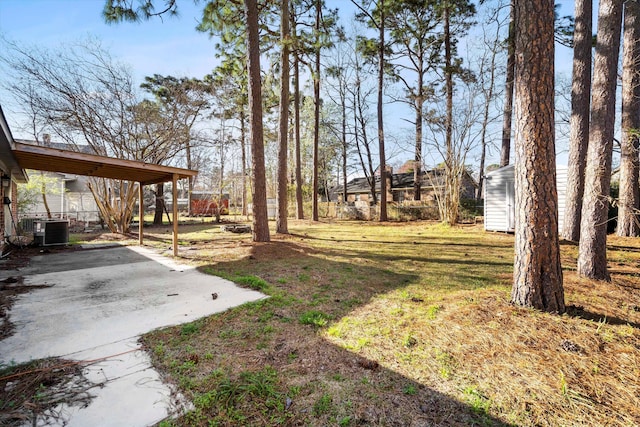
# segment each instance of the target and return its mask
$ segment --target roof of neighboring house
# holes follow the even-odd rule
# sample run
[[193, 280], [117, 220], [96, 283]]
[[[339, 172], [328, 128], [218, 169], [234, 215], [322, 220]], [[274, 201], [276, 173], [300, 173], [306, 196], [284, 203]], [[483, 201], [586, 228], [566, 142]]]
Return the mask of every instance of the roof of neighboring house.
[[[421, 187], [434, 186], [441, 186], [444, 182], [444, 169], [434, 169], [421, 172]], [[405, 173], [392, 175], [392, 186], [393, 190], [413, 189], [415, 181], [413, 172], [409, 172]]]
[[65, 185], [66, 189], [71, 192], [81, 193], [89, 191], [88, 185], [89, 177], [77, 176], [76, 175], [75, 179], [70, 179], [66, 180]]
[[92, 147], [88, 145], [74, 144], [55, 142], [50, 141], [48, 142], [39, 141], [23, 139], [15, 139], [15, 142], [31, 145], [38, 145], [56, 149], [78, 152], [88, 154], [96, 154]]
[[[347, 183], [347, 194], [367, 193], [370, 192], [370, 187], [369, 180], [365, 177], [359, 177], [353, 179]], [[375, 182], [379, 183], [381, 177], [377, 176], [375, 178]], [[341, 185], [338, 190], [341, 194], [343, 189]]]

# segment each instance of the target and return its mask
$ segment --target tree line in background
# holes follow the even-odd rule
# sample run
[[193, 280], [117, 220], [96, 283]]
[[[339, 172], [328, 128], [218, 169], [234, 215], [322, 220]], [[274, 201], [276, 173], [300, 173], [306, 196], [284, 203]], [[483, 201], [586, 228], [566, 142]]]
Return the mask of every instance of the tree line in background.
[[[475, 23], [477, 10], [469, 0], [433, 1], [382, 0], [378, 1], [352, 1], [355, 25], [347, 31], [339, 25], [338, 11], [329, 9], [323, 0], [293, 0], [284, 4], [280, 1], [261, 1], [254, 4], [258, 11], [258, 46], [261, 51], [275, 53], [262, 56], [262, 101], [265, 147], [277, 161], [266, 165], [267, 193], [277, 196], [277, 232], [285, 232], [289, 193], [295, 194], [296, 217], [303, 217], [304, 192], [312, 200], [311, 219], [318, 220], [318, 195], [324, 195], [341, 181], [342, 197], [346, 198], [347, 177], [363, 173], [369, 183], [371, 200], [380, 207], [379, 219], [386, 221], [388, 158], [413, 151], [414, 162], [408, 168], [414, 173], [415, 199], [420, 200], [424, 164], [423, 145], [428, 144], [432, 162], [442, 165], [447, 183], [440, 206], [442, 219], [452, 224], [458, 221], [460, 177], [467, 167], [467, 155], [480, 144], [488, 145], [487, 125], [496, 119], [494, 104], [498, 93], [495, 79], [478, 79], [477, 74], [485, 72], [478, 60], [475, 72], [463, 61], [458, 45]], [[240, 1], [217, 0], [206, 2], [198, 29], [216, 37], [218, 57], [228, 73], [233, 62], [236, 73], [246, 71], [248, 23], [237, 18], [245, 13], [246, 4]], [[147, 19], [167, 13], [177, 13], [177, 1], [156, 2], [157, 11], [149, 2], [107, 1], [103, 12], [107, 22]], [[503, 37], [504, 15], [509, 12], [501, 0], [485, 4], [482, 27], [492, 28], [493, 40], [485, 30], [485, 42], [493, 48], [493, 74]], [[387, 154], [389, 144], [385, 143], [384, 110], [390, 103], [400, 102], [414, 109], [413, 118], [393, 117], [415, 127], [414, 136], [400, 135], [396, 129], [385, 139], [393, 138], [392, 155]], [[485, 127], [473, 117], [480, 102], [472, 95], [482, 91], [481, 84], [489, 85], [490, 96], [484, 97]], [[248, 98], [235, 105], [236, 111], [247, 111]], [[304, 107], [311, 104], [312, 122], [305, 121]], [[311, 94], [306, 97], [300, 81], [307, 81]], [[253, 179], [251, 193], [261, 192]], [[478, 137], [481, 128], [486, 130], [481, 143]], [[423, 131], [426, 124], [431, 131], [429, 136]]]
[[[597, 37], [592, 36], [592, 0], [575, 1], [575, 18], [558, 16], [551, 1], [485, 0], [476, 5], [466, 0], [350, 0], [355, 13], [350, 28], [341, 27], [338, 11], [329, 9], [323, 0], [210, 0], [204, 3], [198, 30], [215, 37], [219, 66], [202, 79], [154, 75], [146, 78], [139, 93], [128, 70], [93, 43], [55, 55], [13, 44], [2, 59], [15, 72], [9, 86], [31, 115], [35, 139], [47, 128], [66, 142], [88, 144], [95, 153], [151, 162], [178, 164], [201, 171], [197, 182], [188, 182], [188, 194], [203, 186], [215, 186], [220, 196], [237, 176], [243, 209], [252, 201], [254, 241], [268, 241], [267, 195], [277, 198], [276, 233], [288, 233], [289, 198], [295, 199], [296, 218], [304, 218], [304, 202], [311, 200], [311, 220], [318, 220], [318, 196], [339, 185], [346, 202], [347, 178], [356, 172], [366, 177], [373, 202], [380, 205], [379, 220], [386, 221], [388, 163], [401, 153], [411, 152], [415, 199], [421, 199], [421, 175], [428, 159], [444, 168], [445, 190], [439, 207], [442, 221], [455, 225], [459, 214], [460, 179], [472, 156], [477, 156], [480, 200], [487, 152], [500, 149], [502, 166], [510, 164], [512, 121], [515, 129], [516, 208], [516, 247], [513, 301], [555, 312], [565, 311], [559, 253], [555, 159], [556, 133], [553, 54], [555, 42], [573, 47], [574, 55], [570, 112], [569, 177], [563, 237], [579, 243], [578, 273], [587, 277], [606, 280], [606, 230], [610, 191], [620, 39], [624, 24], [622, 76], [622, 127], [618, 235], [637, 236], [640, 197], [638, 151], [640, 102], [637, 1], [599, 0]], [[178, 12], [177, 0], [106, 0], [103, 15], [108, 23], [141, 20]], [[126, 229], [135, 191], [123, 183], [114, 184], [92, 183], [92, 190], [119, 231]], [[403, 133], [385, 128], [390, 118], [412, 126]], [[395, 104], [409, 106], [409, 115], [398, 114]], [[162, 200], [162, 185], [154, 189], [158, 200]], [[118, 199], [108, 196], [119, 184]], [[593, 46], [596, 50], [593, 74], [591, 68]]]

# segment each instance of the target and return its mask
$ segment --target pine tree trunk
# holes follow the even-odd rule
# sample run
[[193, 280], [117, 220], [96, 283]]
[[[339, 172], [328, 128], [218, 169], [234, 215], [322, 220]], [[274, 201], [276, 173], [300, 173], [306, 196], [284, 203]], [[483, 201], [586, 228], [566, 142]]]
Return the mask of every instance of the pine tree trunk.
[[296, 192], [296, 197], [297, 219], [304, 219], [304, 209], [302, 185], [301, 143], [300, 126], [300, 83], [299, 62], [298, 53], [296, 53], [294, 60], [294, 73], [295, 77], [294, 98], [295, 120], [294, 124], [295, 140], [295, 170]]
[[289, 99], [289, 86], [290, 82], [289, 69], [289, 46], [290, 38], [288, 0], [281, 0], [281, 57], [280, 94], [278, 144], [277, 199], [276, 228], [276, 233], [288, 234], [288, 188], [287, 171], [288, 161], [287, 157], [288, 151]]
[[268, 225], [264, 148], [262, 116], [261, 73], [260, 66], [260, 51], [258, 31], [258, 9], [256, 0], [245, 0], [245, 10], [247, 25], [247, 45], [249, 86], [248, 93], [250, 116], [250, 133], [252, 154], [253, 186], [253, 242], [270, 242], [270, 235]]
[[640, 5], [636, 2], [630, 1], [625, 3], [624, 14], [623, 58], [622, 95], [622, 132], [619, 203], [617, 231], [617, 235], [630, 237], [640, 235], [640, 226], [638, 212], [640, 205], [640, 186], [639, 179], [640, 167], [638, 147], [639, 147], [638, 133], [640, 126]]
[[575, 242], [579, 242], [582, 204], [584, 192], [584, 181], [586, 162], [586, 156], [589, 139], [589, 125], [591, 86], [592, 32], [592, 0], [576, 0], [575, 7], [575, 24], [572, 93], [571, 101], [572, 105], [572, 111], [570, 123], [570, 135], [567, 184], [563, 229], [561, 234], [564, 239]]
[[509, 165], [509, 161], [511, 144], [511, 135], [513, 106], [514, 88], [515, 64], [515, 46], [517, 41], [516, 28], [515, 0], [511, 0], [510, 13], [509, 34], [507, 42], [508, 44], [508, 51], [505, 90], [505, 98], [503, 110], [503, 125], [502, 136], [501, 157], [500, 166], [505, 166]]
[[450, 5], [444, 7], [444, 36], [445, 58], [445, 81], [446, 103], [445, 132], [445, 144], [446, 148], [445, 167], [445, 192], [444, 196], [445, 202], [445, 216], [443, 220], [446, 224], [453, 225], [457, 223], [459, 198], [456, 185], [457, 181], [457, 171], [454, 166], [455, 162], [454, 158], [452, 137], [453, 125], [453, 87], [452, 52], [450, 28]]
[[549, 312], [563, 313], [565, 308], [558, 236], [557, 201], [555, 158], [554, 111], [554, 19], [553, 2], [546, 0], [532, 0], [525, 2], [516, 2], [516, 40], [515, 107], [516, 118], [515, 149], [515, 175], [516, 205], [514, 279], [512, 291], [512, 301], [518, 305], [535, 308]]
[[387, 195], [386, 162], [384, 132], [383, 107], [384, 73], [385, 63], [385, 29], [384, 0], [379, 0], [380, 19], [379, 28], [379, 39], [378, 66], [378, 92], [377, 109], [379, 160], [380, 182], [380, 205], [379, 222], [385, 222], [388, 220], [387, 215]]
[[243, 105], [243, 109], [240, 114], [240, 125], [241, 159], [242, 165], [241, 169], [242, 173], [242, 215], [246, 217], [248, 215], [247, 208], [247, 174], [246, 145], [246, 127], [245, 129], [246, 118]]
[[312, 221], [319, 221], [318, 212], [318, 191], [319, 185], [318, 181], [319, 155], [319, 133], [320, 111], [320, 69], [321, 65], [320, 60], [320, 32], [321, 16], [322, 0], [316, 0], [316, 14], [315, 29], [316, 37], [314, 74], [313, 78], [314, 106], [314, 123], [313, 146], [313, 161], [312, 204]]
[[424, 92], [423, 87], [424, 85], [422, 72], [418, 72], [418, 76], [417, 89], [418, 93], [414, 101], [415, 117], [415, 130], [416, 128], [415, 143], [414, 170], [414, 200], [421, 200], [422, 159], [423, 124], [423, 118]]
[[612, 154], [614, 132], [617, 67], [619, 57], [620, 39], [623, 4], [618, 0], [600, 0], [598, 16], [598, 29], [592, 90], [591, 118], [585, 178], [585, 189], [583, 201], [577, 270], [580, 275], [597, 280], [610, 280], [607, 268], [606, 246]]
[[346, 93], [346, 83], [344, 83], [344, 77], [341, 77], [340, 89], [341, 107], [341, 121], [342, 119], [341, 128], [342, 154], [342, 181], [343, 193], [342, 202], [346, 203], [348, 201], [347, 186], [347, 161], [348, 153], [347, 130], [347, 116]]

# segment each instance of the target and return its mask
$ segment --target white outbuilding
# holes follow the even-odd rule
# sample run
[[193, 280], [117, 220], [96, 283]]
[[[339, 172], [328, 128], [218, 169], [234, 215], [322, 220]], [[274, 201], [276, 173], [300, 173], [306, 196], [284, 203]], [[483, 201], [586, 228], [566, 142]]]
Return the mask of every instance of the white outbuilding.
[[[488, 231], [515, 232], [515, 207], [514, 166], [513, 164], [495, 170], [486, 174], [484, 188], [484, 228]], [[556, 178], [558, 198], [558, 212], [559, 216], [558, 227], [558, 231], [561, 233], [563, 225], [566, 195], [567, 173], [567, 166], [556, 166]]]

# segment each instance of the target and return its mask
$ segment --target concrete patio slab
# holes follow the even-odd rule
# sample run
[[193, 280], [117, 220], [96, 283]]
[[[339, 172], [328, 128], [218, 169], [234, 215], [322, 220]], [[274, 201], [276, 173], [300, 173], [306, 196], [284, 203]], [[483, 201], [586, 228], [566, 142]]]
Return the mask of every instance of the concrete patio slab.
[[189, 322], [265, 296], [258, 292], [241, 288], [226, 280], [201, 273], [193, 267], [178, 264], [145, 247], [118, 247], [111, 248], [49, 254], [32, 258], [30, 266], [12, 274], [24, 276], [24, 285], [47, 285], [51, 287], [35, 289], [19, 297], [10, 312], [16, 333], [0, 342], [0, 364], [19, 363], [51, 356], [81, 361], [101, 359], [85, 368], [85, 374], [92, 382], [105, 384], [90, 391], [97, 396], [87, 408], [61, 408], [66, 417], [59, 423], [66, 425], [142, 426], [157, 423], [175, 410], [171, 390], [151, 367], [146, 353], [140, 350], [137, 340], [140, 335], [156, 328]]

